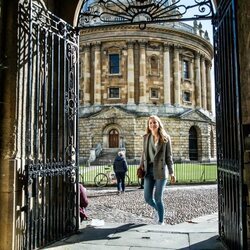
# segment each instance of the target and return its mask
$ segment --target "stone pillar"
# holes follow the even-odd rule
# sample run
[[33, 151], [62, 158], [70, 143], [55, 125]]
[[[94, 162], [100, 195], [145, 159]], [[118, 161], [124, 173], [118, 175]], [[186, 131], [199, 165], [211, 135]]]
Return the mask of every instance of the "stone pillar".
[[[0, 230], [1, 228], [0, 240], [1, 244], [0, 249], [21, 249], [20, 245], [14, 243], [19, 235], [19, 241], [21, 241], [23, 230], [20, 225], [24, 225], [25, 221], [20, 219], [21, 212], [20, 209], [22, 205], [22, 183], [18, 178], [23, 173], [21, 170], [17, 172], [17, 163], [20, 162], [20, 158], [17, 154], [16, 145], [18, 140], [26, 138], [21, 135], [22, 128], [18, 126], [18, 119], [21, 118], [23, 122], [24, 120], [26, 110], [17, 118], [17, 112], [23, 104], [22, 102], [17, 103], [17, 98], [23, 94], [22, 89], [24, 86], [19, 87], [17, 84], [17, 63], [18, 59], [17, 52], [18, 50], [17, 45], [18, 43], [17, 38], [22, 39], [27, 43], [28, 39], [26, 33], [22, 34], [23, 37], [18, 36], [17, 30], [18, 30], [17, 22], [18, 18], [18, 0], [14, 0], [9, 2], [5, 1], [1, 1], [0, 33], [0, 80], [1, 84], [0, 107], [0, 181], [0, 202], [1, 206], [0, 213]], [[21, 69], [27, 67], [28, 61], [23, 56]], [[27, 22], [23, 21], [22, 25], [27, 28], [28, 26]], [[20, 75], [21, 80], [28, 76]], [[23, 43], [22, 46], [22, 51], [26, 49]]]
[[201, 90], [200, 73], [200, 55], [201, 54], [197, 53], [195, 55], [195, 64], [194, 68], [195, 74], [195, 88], [196, 102], [196, 106], [197, 108], [201, 107]]
[[207, 110], [207, 89], [206, 76], [205, 59], [203, 55], [201, 58], [201, 87], [202, 85], [201, 90], [202, 107], [205, 110]]
[[147, 85], [146, 68], [146, 41], [140, 41], [140, 57], [139, 80], [139, 104], [145, 104], [146, 102], [146, 91]]
[[95, 57], [94, 60], [94, 105], [100, 105], [101, 103], [101, 50], [101, 45], [100, 43], [96, 43], [94, 46], [95, 51], [94, 52]]
[[207, 62], [206, 66], [206, 70], [207, 86], [207, 110], [211, 112], [212, 112], [212, 103], [211, 88], [211, 66], [212, 66], [210, 62]]
[[134, 45], [132, 41], [129, 41], [128, 44], [128, 50], [127, 67], [127, 88], [128, 98], [127, 103], [129, 104], [133, 104], [135, 103], [134, 96], [135, 95], [134, 90], [135, 79], [134, 74]]
[[84, 61], [83, 78], [84, 76], [83, 89], [82, 87], [80, 88], [84, 90], [84, 97], [83, 101], [84, 105], [90, 105], [90, 79], [91, 75], [90, 70], [90, 60], [91, 62], [90, 55], [90, 44], [85, 44], [84, 47]]
[[79, 47], [79, 104], [83, 104], [84, 102], [84, 94], [83, 96], [84, 90], [84, 47], [82, 46], [83, 47]]
[[164, 66], [163, 75], [164, 93], [164, 104], [167, 105], [171, 104], [171, 98], [170, 81], [170, 61], [169, 46], [168, 44], [164, 44], [163, 62], [163, 68]]
[[179, 47], [175, 46], [174, 49], [174, 105], [178, 106], [179, 104], [180, 106], [180, 78], [179, 61]]

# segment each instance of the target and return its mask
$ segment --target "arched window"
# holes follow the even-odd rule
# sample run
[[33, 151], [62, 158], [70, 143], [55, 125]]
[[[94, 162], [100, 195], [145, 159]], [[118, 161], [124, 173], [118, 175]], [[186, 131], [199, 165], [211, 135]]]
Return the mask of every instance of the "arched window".
[[109, 148], [118, 148], [119, 146], [119, 133], [116, 129], [112, 129], [111, 131], [110, 129], [109, 136]]
[[189, 74], [190, 76], [189, 67], [189, 61], [185, 60], [183, 62], [183, 75], [184, 79], [188, 79], [190, 77]]
[[109, 73], [112, 74], [119, 74], [120, 72], [120, 64], [119, 60], [120, 62], [119, 54], [109, 54]]
[[197, 132], [195, 128], [196, 127], [191, 127], [189, 131], [189, 159], [192, 160], [198, 160], [198, 143]]
[[79, 78], [85, 79], [84, 78], [84, 70], [85, 64], [84, 66], [84, 61], [83, 57], [80, 57], [79, 60]]
[[211, 153], [210, 151], [211, 157], [212, 158], [216, 157], [215, 156], [214, 140], [214, 138], [213, 132], [211, 129], [210, 134], [210, 149]]
[[150, 63], [151, 73], [150, 71], [151, 75], [158, 75], [159, 72], [158, 71], [159, 68], [158, 59], [156, 56], [151, 56], [150, 59]]

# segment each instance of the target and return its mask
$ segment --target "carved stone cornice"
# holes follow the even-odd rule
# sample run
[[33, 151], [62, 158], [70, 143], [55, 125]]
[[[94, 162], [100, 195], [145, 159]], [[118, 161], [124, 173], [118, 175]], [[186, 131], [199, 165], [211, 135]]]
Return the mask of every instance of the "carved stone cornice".
[[139, 40], [138, 40], [140, 47], [141, 48], [145, 48], [148, 43], [148, 41], [143, 39]]
[[90, 52], [91, 43], [84, 43], [82, 47], [82, 51], [83, 50], [86, 52]]
[[178, 51], [182, 49], [182, 46], [179, 44], [174, 44], [173, 46], [175, 51]]
[[164, 43], [163, 46], [163, 51], [166, 52], [170, 50], [170, 43]]
[[127, 48], [129, 49], [133, 49], [134, 48], [135, 40], [129, 40], [125, 43], [127, 43]]
[[101, 42], [95, 42], [93, 43], [95, 50], [100, 50], [101, 48]]

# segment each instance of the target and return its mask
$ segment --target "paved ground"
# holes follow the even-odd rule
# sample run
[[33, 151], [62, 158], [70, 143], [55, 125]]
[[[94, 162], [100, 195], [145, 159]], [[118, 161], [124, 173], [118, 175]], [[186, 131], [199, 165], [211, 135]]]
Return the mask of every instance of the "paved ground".
[[200, 217], [192, 220], [193, 221], [172, 225], [166, 225], [162, 226], [158, 225], [134, 224], [130, 223], [125, 224], [111, 223], [106, 223], [102, 220], [94, 220], [83, 223], [79, 232], [80, 233], [64, 239], [51, 246], [46, 248], [52, 250], [80, 249], [89, 250], [94, 250], [98, 249], [103, 250], [157, 250], [164, 249], [203, 250], [213, 249], [220, 250], [224, 250], [226, 249], [218, 239], [218, 217], [216, 212], [215, 214]]
[[[178, 214], [182, 215], [188, 208], [195, 219], [191, 219], [185, 216], [185, 222], [179, 223], [160, 225], [153, 224], [151, 217], [146, 214], [143, 216], [138, 216], [133, 210], [138, 211], [138, 207], [141, 208], [144, 203], [142, 190], [138, 190], [138, 188], [130, 188], [126, 194], [118, 199], [114, 188], [104, 190], [96, 189], [89, 189], [90, 204], [88, 210], [91, 219], [82, 223], [78, 234], [72, 236], [64, 239], [45, 249], [55, 250], [66, 250], [70, 249], [99, 250], [156, 250], [165, 249], [206, 250], [211, 249], [222, 250], [226, 249], [219, 240], [218, 231], [218, 217], [217, 210], [213, 212], [213, 204], [216, 204], [216, 194], [216, 185], [188, 186], [178, 186], [172, 187], [166, 194], [169, 210], [169, 200], [172, 196], [175, 211], [179, 207], [181, 212]], [[202, 213], [207, 211], [211, 214], [197, 217], [197, 212]], [[208, 196], [212, 201], [211, 205], [207, 200]], [[131, 207], [127, 207], [128, 199]], [[199, 207], [206, 209], [200, 211]], [[182, 208], [178, 204], [182, 204]], [[207, 199], [203, 200], [204, 196]]]
[[[153, 208], [145, 203], [144, 196], [144, 190], [138, 189], [138, 187], [127, 187], [125, 194], [117, 195], [116, 187], [112, 187], [103, 189], [90, 187], [87, 190], [89, 200], [89, 204], [87, 208], [87, 213], [90, 219], [96, 219], [103, 220], [110, 223], [119, 223], [126, 224], [130, 223], [141, 224], [154, 224]], [[171, 225], [182, 223], [204, 215], [212, 214], [218, 212], [218, 196], [217, 185], [168, 185], [164, 193], [163, 200], [165, 207], [165, 215], [164, 222]]]

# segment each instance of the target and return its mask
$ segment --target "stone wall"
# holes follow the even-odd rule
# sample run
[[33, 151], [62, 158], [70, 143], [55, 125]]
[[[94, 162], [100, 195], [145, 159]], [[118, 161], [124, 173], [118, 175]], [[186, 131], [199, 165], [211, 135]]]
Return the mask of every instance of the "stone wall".
[[[115, 108], [112, 108], [107, 111], [105, 110], [92, 116], [80, 119], [79, 127], [80, 135], [80, 158], [88, 159], [89, 155], [90, 149], [100, 143], [101, 143], [103, 148], [108, 148], [108, 132], [114, 128], [118, 130], [120, 139], [123, 142], [126, 149], [126, 156], [130, 159], [139, 159], [142, 151], [142, 139], [146, 129], [148, 116], [142, 116], [127, 114], [119, 109]], [[199, 118], [195, 112], [193, 114], [186, 117], [176, 118], [163, 116], [161, 117], [164, 127], [171, 137], [172, 140], [173, 156], [176, 160], [189, 160], [189, 131], [192, 126], [194, 126], [197, 132], [198, 146], [198, 160], [212, 160], [216, 159], [216, 141], [215, 123], [212, 121], [206, 121]]]
[[[213, 55], [212, 46], [210, 42], [194, 34], [156, 25], [139, 32], [139, 27], [104, 27], [81, 31], [80, 40], [81, 71], [80, 88], [82, 104], [86, 107], [90, 105], [136, 104], [175, 105], [190, 108], [200, 107], [206, 110], [212, 111], [211, 98], [211, 63]], [[109, 74], [109, 54], [119, 54], [119, 64], [120, 70], [118, 74]], [[119, 98], [109, 98], [107, 90], [111, 87], [118, 87], [120, 94]], [[188, 76], [184, 77], [184, 62], [187, 62]], [[151, 97], [151, 89], [157, 90], [157, 97]], [[184, 100], [184, 93], [190, 93], [190, 100]]]

